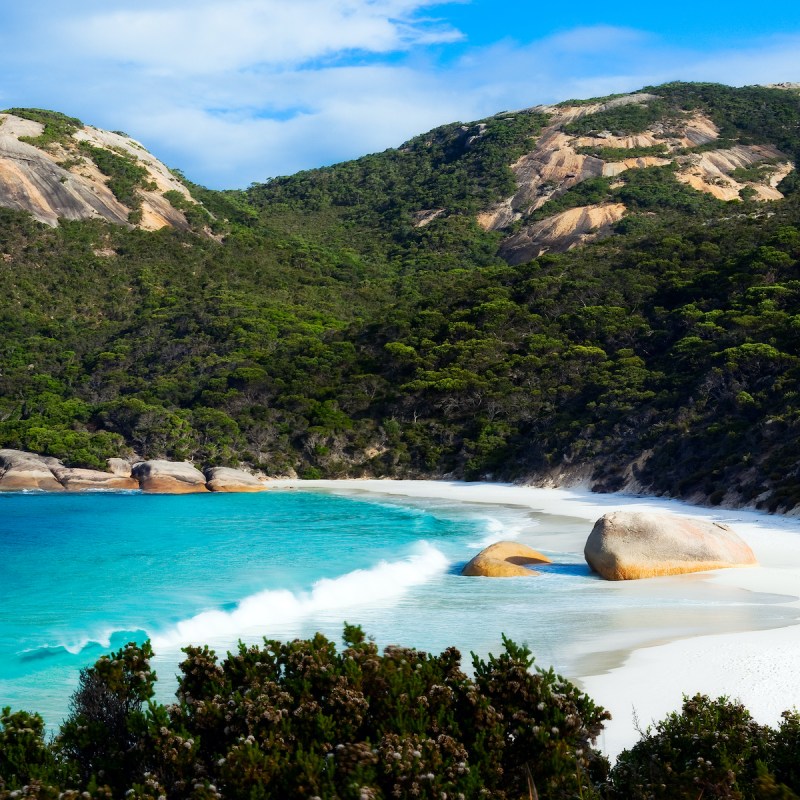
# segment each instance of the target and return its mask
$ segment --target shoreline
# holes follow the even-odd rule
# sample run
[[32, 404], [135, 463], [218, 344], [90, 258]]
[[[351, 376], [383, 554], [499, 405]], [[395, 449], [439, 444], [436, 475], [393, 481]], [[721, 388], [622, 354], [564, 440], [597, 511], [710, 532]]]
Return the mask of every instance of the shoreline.
[[[728, 522], [755, 551], [760, 566], [694, 573], [709, 584], [771, 595], [790, 612], [793, 621], [781, 627], [760, 629], [745, 618], [743, 631], [699, 634], [689, 632], [635, 647], [615, 647], [585, 656], [582, 674], [568, 676], [613, 715], [597, 744], [612, 759], [639, 740], [638, 728], [644, 729], [680, 708], [683, 695], [707, 694], [715, 698], [723, 695], [743, 703], [757, 722], [777, 726], [782, 711], [800, 706], [800, 683], [796, 680], [800, 652], [800, 519], [751, 510], [701, 507], [675, 500], [619, 494], [595, 494], [583, 489], [548, 489], [507, 484], [350, 479], [309, 481], [282, 479], [268, 482], [277, 489], [317, 490], [354, 496], [372, 495], [399, 499], [444, 501], [476, 505], [511, 507], [579, 519], [591, 524], [609, 510], [623, 508], [659, 511]], [[624, 583], [644, 587], [656, 578]]]

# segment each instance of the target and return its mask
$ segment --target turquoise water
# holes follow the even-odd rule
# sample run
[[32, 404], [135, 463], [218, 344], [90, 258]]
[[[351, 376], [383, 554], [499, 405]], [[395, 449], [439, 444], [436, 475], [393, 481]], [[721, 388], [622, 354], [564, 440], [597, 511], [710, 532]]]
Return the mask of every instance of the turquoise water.
[[[40, 711], [52, 727], [62, 720], [81, 668], [129, 640], [153, 639], [161, 701], [170, 701], [182, 645], [208, 643], [222, 653], [243, 641], [311, 635], [318, 630], [339, 641], [343, 621], [358, 623], [382, 645], [397, 643], [437, 651], [454, 644], [465, 653], [499, 651], [502, 632], [530, 646], [539, 662], [571, 675], [580, 674], [586, 658], [613, 658], [614, 651], [650, 641], [714, 629], [769, 627], [787, 623], [789, 614], [776, 597], [708, 586], [696, 577], [650, 582], [647, 588], [607, 584], [590, 574], [575, 543], [585, 539], [591, 523], [521, 510], [428, 501], [368, 500], [311, 492], [271, 491], [263, 493], [166, 496], [125, 493], [0, 495], [0, 704]], [[537, 579], [484, 580], [461, 578], [459, 568], [481, 547], [500, 538], [516, 538], [548, 553], [556, 561]]]

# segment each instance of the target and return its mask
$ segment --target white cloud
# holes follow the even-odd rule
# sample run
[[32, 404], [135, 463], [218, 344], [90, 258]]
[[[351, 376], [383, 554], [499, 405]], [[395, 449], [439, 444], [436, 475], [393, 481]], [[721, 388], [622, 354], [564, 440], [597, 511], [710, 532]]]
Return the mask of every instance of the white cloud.
[[409, 137], [446, 122], [476, 119], [502, 110], [623, 91], [671, 80], [709, 80], [736, 84], [800, 80], [800, 36], [782, 36], [750, 42], [749, 47], [709, 52], [677, 47], [649, 32], [609, 26], [581, 27], [522, 43], [508, 39], [483, 48], [447, 45], [461, 34], [432, 16], [447, 0], [198, 0], [116, 0], [113, 11], [103, 0], [85, 0], [78, 6], [43, 0], [35, 6], [15, 5], [0, 33], [0, 96], [4, 105], [48, 106], [80, 117], [95, 125], [128, 131], [170, 165], [182, 168], [191, 179], [217, 187], [231, 187], [396, 146]]
[[427, 4], [422, 0], [302, 0], [232, 0], [228, 2], [176, 3], [157, 9], [103, 11], [69, 24], [65, 33], [78, 47], [99, 57], [145, 66], [148, 70], [180, 74], [209, 74], [250, 68], [262, 64], [286, 67], [357, 51], [374, 54], [385, 54], [423, 44], [452, 42], [461, 37], [457, 30], [432, 20], [415, 18], [416, 12]]

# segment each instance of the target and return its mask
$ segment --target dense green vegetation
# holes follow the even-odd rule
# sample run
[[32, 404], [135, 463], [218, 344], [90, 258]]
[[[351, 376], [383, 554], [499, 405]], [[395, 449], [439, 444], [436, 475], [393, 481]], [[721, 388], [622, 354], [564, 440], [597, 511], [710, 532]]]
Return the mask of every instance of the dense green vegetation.
[[13, 114], [18, 117], [41, 123], [44, 127], [42, 133], [36, 137], [22, 137], [21, 140], [38, 147], [46, 149], [56, 143], [63, 143], [68, 140], [75, 131], [83, 127], [82, 121], [74, 117], [70, 117], [59, 112], [33, 108], [18, 108], [6, 109], [3, 113]]
[[107, 184], [119, 202], [135, 211], [141, 206], [141, 198], [137, 192], [136, 188], [156, 188], [148, 183], [148, 172], [145, 167], [137, 163], [136, 159], [123, 151], [115, 151], [105, 148], [96, 147], [86, 142], [81, 142], [80, 147], [81, 152], [85, 153], [97, 166], [100, 171], [109, 178]]
[[132, 643], [83, 670], [66, 719], [52, 742], [45, 742], [43, 719], [34, 713], [4, 709], [0, 718], [0, 798], [137, 798], [144, 800], [305, 797], [312, 799], [451, 798], [629, 800], [717, 798], [731, 800], [797, 800], [800, 777], [796, 755], [800, 739], [800, 714], [786, 711], [778, 730], [756, 724], [740, 704], [699, 695], [685, 700], [682, 710], [644, 732], [635, 747], [622, 753], [613, 769], [593, 745], [609, 715], [565, 678], [535, 666], [529, 651], [506, 639], [502, 655], [472, 659], [473, 678], [462, 672], [460, 652], [451, 647], [437, 656], [395, 645], [379, 652], [358, 627], [345, 625], [343, 651], [320, 634], [307, 641], [264, 640], [263, 646], [243, 646], [220, 662], [208, 647], [186, 647], [174, 705], [153, 702], [155, 676], [150, 667], [151, 647]]
[[[781, 186], [789, 195], [778, 203], [721, 202], [676, 180], [674, 166], [629, 170], [615, 179], [591, 179], [548, 201], [532, 219], [591, 202], [623, 202], [630, 212], [616, 227], [616, 235], [588, 247], [510, 267], [498, 255], [505, 233], [481, 230], [474, 215], [514, 190], [509, 164], [528, 150], [546, 120], [539, 112], [518, 112], [467, 125], [447, 125], [387, 152], [255, 186], [246, 192], [213, 192], [187, 182], [197, 207], [170, 193], [169, 201], [196, 211], [195, 230], [210, 225], [220, 238], [173, 231], [149, 233], [93, 222], [67, 222], [51, 230], [20, 214], [0, 210], [0, 323], [0, 446], [30, 449], [94, 467], [116, 452], [228, 464], [243, 461], [273, 474], [294, 470], [304, 476], [374, 475], [522, 479], [575, 469], [601, 491], [617, 489], [634, 479], [647, 491], [786, 511], [800, 502], [798, 316], [800, 312], [800, 198], [790, 175]], [[794, 154], [800, 146], [800, 100], [797, 93], [755, 87], [739, 90], [707, 84], [672, 84], [647, 90], [661, 96], [642, 113], [668, 118], [701, 107], [732, 141], [772, 143]], [[604, 111], [603, 127], [622, 129], [632, 107]], [[420, 227], [421, 212], [442, 212]]]
[[584, 135], [599, 132], [608, 131], [617, 136], [629, 135], [643, 132], [653, 123], [664, 119], [670, 112], [670, 107], [662, 101], [652, 101], [645, 103], [631, 103], [619, 105], [600, 112], [582, 117], [564, 127], [565, 132], [574, 135]]

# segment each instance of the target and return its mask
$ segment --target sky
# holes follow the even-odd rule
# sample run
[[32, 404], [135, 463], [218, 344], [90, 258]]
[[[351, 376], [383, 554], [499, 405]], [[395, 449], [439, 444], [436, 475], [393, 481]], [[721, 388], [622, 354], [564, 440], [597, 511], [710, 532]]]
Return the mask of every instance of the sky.
[[0, 20], [0, 109], [18, 106], [54, 109], [101, 128], [126, 131], [169, 166], [181, 169], [191, 180], [213, 188], [236, 188], [397, 146], [415, 135], [447, 122], [476, 120], [506, 110], [627, 91], [672, 80], [714, 81], [734, 85], [800, 81], [800, 3], [781, 0], [760, 6], [735, 0], [696, 2], [550, 2], [527, 0], [128, 0], [31, 0], [25, 3], [3, 2]]

